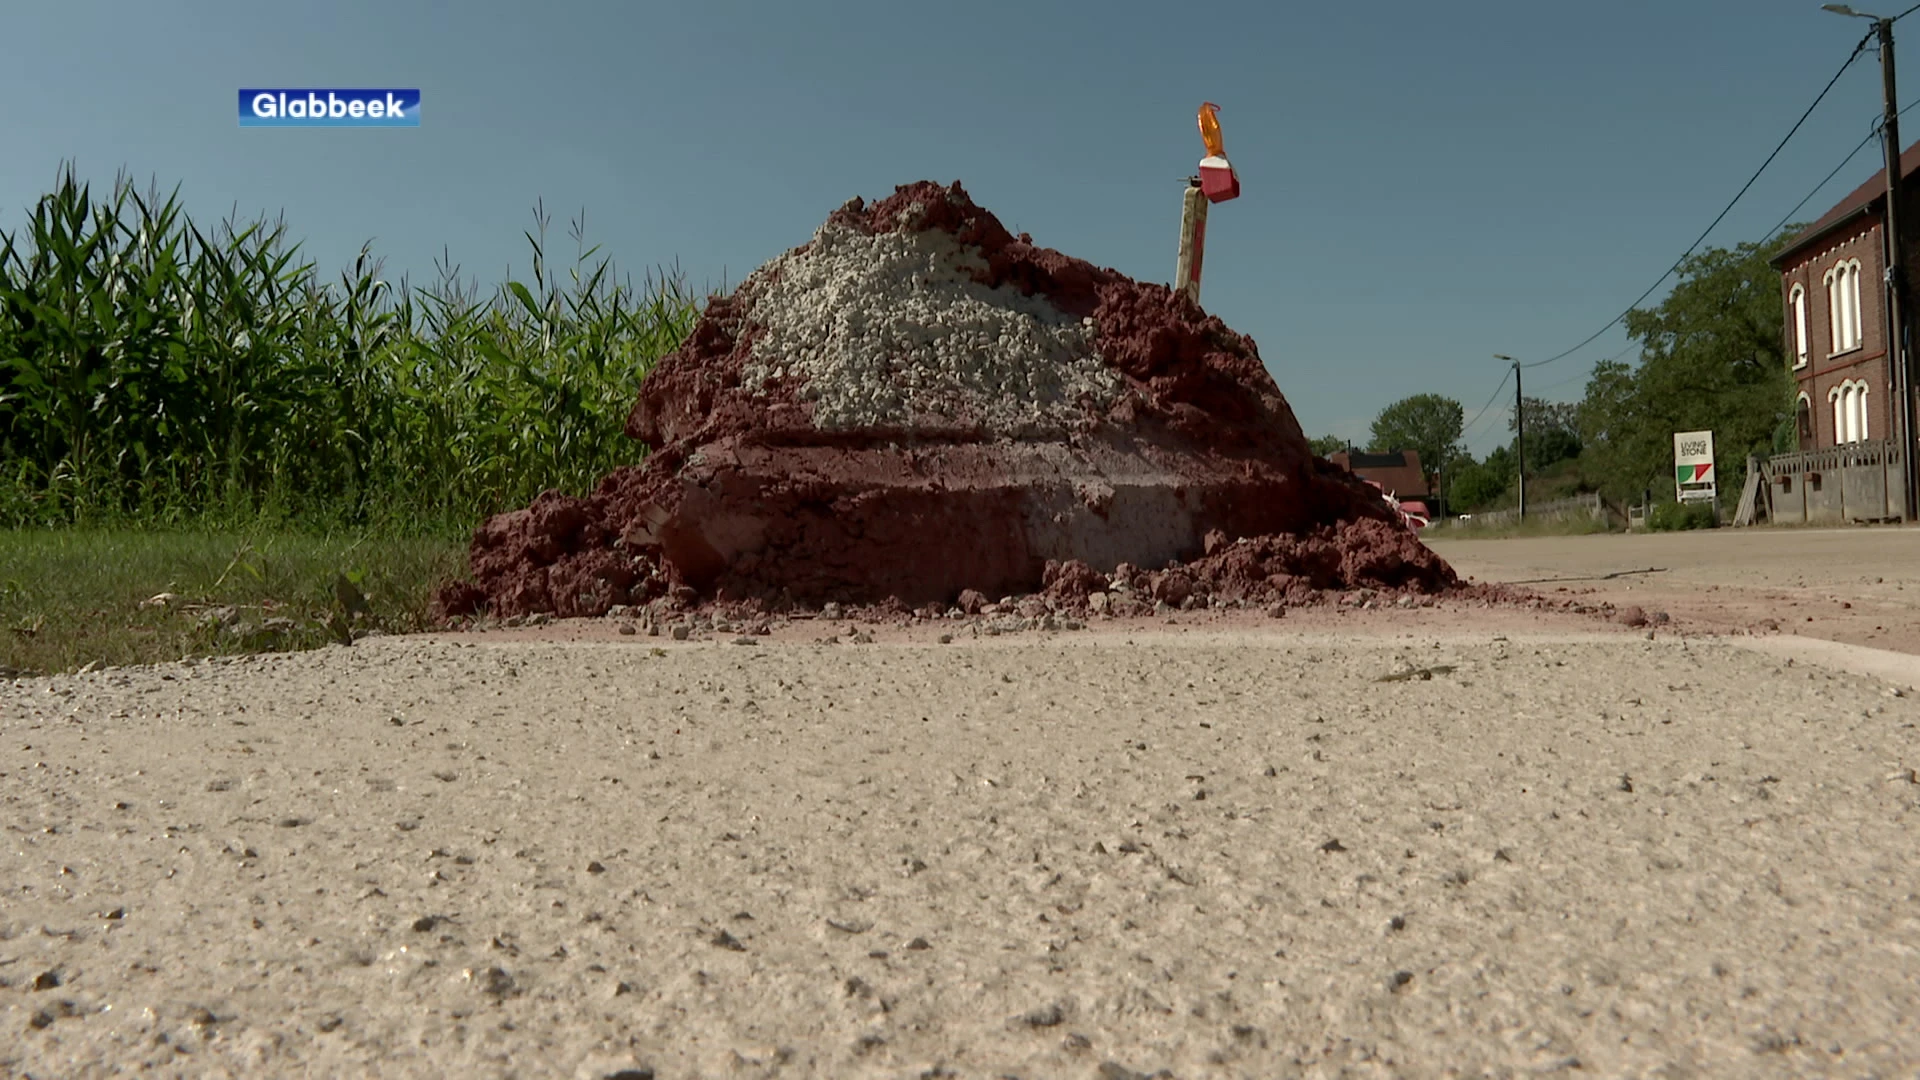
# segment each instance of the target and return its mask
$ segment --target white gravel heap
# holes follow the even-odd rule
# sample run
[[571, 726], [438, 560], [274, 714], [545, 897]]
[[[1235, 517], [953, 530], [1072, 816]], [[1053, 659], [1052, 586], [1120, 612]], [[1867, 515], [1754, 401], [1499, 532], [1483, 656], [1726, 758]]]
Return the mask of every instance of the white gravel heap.
[[847, 226], [828, 223], [805, 249], [782, 256], [760, 271], [772, 278], [745, 315], [764, 327], [743, 374], [746, 385], [756, 390], [768, 379], [796, 373], [804, 377], [818, 427], [839, 430], [867, 427], [980, 425], [994, 437], [1032, 437], [1059, 432], [1081, 414], [1079, 399], [1089, 395], [1100, 406], [1112, 403], [1122, 384], [1095, 349], [1094, 319], [1073, 319], [1041, 297], [1026, 297], [1010, 286], [987, 288], [971, 278], [986, 262], [943, 230], [901, 231], [869, 236]]

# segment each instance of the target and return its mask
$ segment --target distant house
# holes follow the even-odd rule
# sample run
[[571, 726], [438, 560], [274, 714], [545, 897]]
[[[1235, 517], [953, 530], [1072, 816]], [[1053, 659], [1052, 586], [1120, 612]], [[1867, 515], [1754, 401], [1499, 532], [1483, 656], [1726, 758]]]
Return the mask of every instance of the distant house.
[[[1793, 239], [1770, 263], [1781, 275], [1786, 353], [1796, 385], [1796, 423], [1800, 450], [1814, 450], [1893, 437], [1894, 370], [1888, 353], [1884, 283], [1886, 264], [1884, 218], [1886, 190], [1884, 171], [1877, 172]], [[1920, 142], [1906, 149], [1901, 158], [1903, 222], [1911, 223], [1916, 209], [1915, 188], [1920, 186]], [[1913, 268], [1920, 251], [1909, 251], [1906, 264]], [[1901, 231], [1920, 236], [1909, 223]]]
[[1430, 494], [1426, 477], [1417, 452], [1410, 450], [1396, 450], [1388, 452], [1373, 453], [1355, 451], [1337, 451], [1328, 458], [1330, 462], [1363, 478], [1377, 483], [1388, 493], [1400, 499], [1426, 500]]

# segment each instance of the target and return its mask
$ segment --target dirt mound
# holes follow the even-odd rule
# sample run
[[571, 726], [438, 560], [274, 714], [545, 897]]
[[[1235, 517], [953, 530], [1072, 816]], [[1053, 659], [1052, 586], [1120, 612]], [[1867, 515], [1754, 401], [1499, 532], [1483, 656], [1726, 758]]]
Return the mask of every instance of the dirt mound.
[[654, 449], [643, 465], [616, 470], [585, 500], [548, 492], [527, 508], [491, 518], [474, 534], [470, 581], [448, 585], [437, 600], [444, 613], [597, 615], [618, 604], [752, 601], [769, 606], [851, 603], [953, 604], [965, 589], [992, 596], [1050, 589], [1091, 594], [1116, 571], [1191, 563], [1178, 575], [1212, 593], [1284, 598], [1303, 589], [1374, 587], [1431, 592], [1456, 584], [1454, 572], [1401, 525], [1376, 491], [1316, 457], [1252, 343], [1165, 286], [1141, 283], [1014, 236], [961, 190], [922, 181], [870, 206], [856, 198], [831, 215], [810, 241], [758, 269], [730, 297], [714, 298], [686, 342], [644, 380], [626, 432]]

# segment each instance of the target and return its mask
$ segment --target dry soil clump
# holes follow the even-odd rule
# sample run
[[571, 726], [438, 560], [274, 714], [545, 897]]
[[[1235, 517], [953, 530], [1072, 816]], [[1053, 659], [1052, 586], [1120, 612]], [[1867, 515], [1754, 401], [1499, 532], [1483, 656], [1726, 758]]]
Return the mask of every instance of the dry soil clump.
[[1251, 341], [1165, 286], [1141, 283], [1014, 236], [959, 187], [917, 182], [870, 206], [856, 198], [831, 215], [809, 242], [760, 267], [730, 296], [713, 299], [687, 340], [646, 378], [626, 430], [653, 449], [643, 464], [614, 471], [584, 500], [554, 492], [482, 524], [472, 541], [472, 580], [446, 586], [438, 600], [445, 614], [596, 616], [617, 605], [739, 603], [775, 608], [827, 604], [955, 605], [963, 592], [995, 597], [1036, 593], [1081, 609], [1096, 592], [1176, 607], [1202, 602], [1304, 603], [1329, 590], [1368, 588], [1426, 595], [1458, 586], [1454, 572], [1408, 531], [1372, 489], [1316, 457]]

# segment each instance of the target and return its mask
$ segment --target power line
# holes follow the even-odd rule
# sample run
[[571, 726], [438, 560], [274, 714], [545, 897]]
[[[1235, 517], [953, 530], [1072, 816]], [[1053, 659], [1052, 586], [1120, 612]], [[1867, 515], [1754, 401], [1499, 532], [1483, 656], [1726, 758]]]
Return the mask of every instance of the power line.
[[1460, 439], [1464, 440], [1468, 432], [1472, 431], [1504, 389], [1505, 383], [1513, 374], [1509, 367], [1501, 382], [1493, 393], [1472, 420], [1461, 431]]
[[[1591, 370], [1539, 389], [1541, 393], [1559, 388], [1580, 380], [1590, 378], [1592, 374]], [[1630, 352], [1639, 347], [1639, 342], [1631, 342], [1626, 349], [1600, 362], [1607, 363], [1618, 361]]]
[[[1869, 31], [1856, 45], [1852, 52], [1811, 104], [1737, 193], [1707, 227], [1665, 272], [1623, 311], [1578, 344], [1569, 349], [1543, 360], [1522, 364], [1522, 368], [1532, 368], [1554, 363], [1586, 347], [1623, 319], [1664, 283], [1716, 228], [1771, 164], [1874, 37], [1874, 32]], [[1920, 8], [1917, 4], [1896, 19]]]
[[[1876, 123], [1873, 130], [1822, 180], [1774, 227], [1766, 235], [1763, 239], [1770, 239], [1794, 219], [1802, 208], [1843, 170], [1847, 167], [1858, 154], [1880, 136], [1883, 121]], [[1897, 115], [1903, 116], [1920, 103], [1920, 98], [1901, 109]]]

